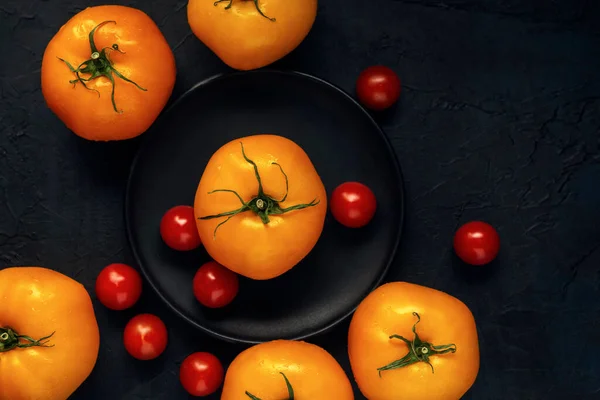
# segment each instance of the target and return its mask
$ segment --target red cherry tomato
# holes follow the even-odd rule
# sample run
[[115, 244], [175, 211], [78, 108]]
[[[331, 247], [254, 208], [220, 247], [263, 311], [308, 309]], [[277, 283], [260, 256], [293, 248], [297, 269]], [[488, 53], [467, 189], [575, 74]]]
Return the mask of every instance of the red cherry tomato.
[[196, 298], [202, 305], [211, 308], [218, 308], [223, 307], [231, 303], [238, 293], [239, 284], [238, 275], [213, 260], [202, 265], [195, 274], [193, 281], [193, 291]]
[[376, 198], [373, 192], [364, 184], [357, 182], [345, 182], [338, 186], [332, 193], [330, 201], [330, 207], [333, 217], [341, 224], [350, 228], [359, 228], [368, 224], [374, 216], [377, 206]]
[[170, 248], [180, 251], [188, 251], [193, 250], [199, 247], [201, 243], [195, 220], [194, 210], [192, 206], [179, 205], [168, 210], [162, 217], [160, 225], [160, 233], [163, 240]]
[[184, 388], [190, 395], [200, 397], [211, 395], [219, 389], [223, 382], [224, 378], [224, 369], [219, 359], [212, 354], [205, 352], [198, 352], [192, 354], [185, 358], [180, 367], [179, 379]]
[[139, 360], [148, 360], [155, 359], [163, 353], [167, 346], [168, 336], [166, 327], [160, 318], [151, 314], [139, 314], [131, 319], [127, 324], [125, 328], [123, 338], [125, 347], [128, 353], [133, 357]]
[[95, 287], [96, 296], [101, 303], [106, 307], [113, 310], [124, 310], [133, 306], [139, 300], [142, 290], [142, 280], [139, 273], [133, 268], [125, 264], [115, 263], [104, 268], [97, 277]]
[[491, 262], [497, 255], [499, 251], [500, 243], [499, 237], [495, 229], [487, 223], [480, 221], [473, 221], [465, 224], [458, 229], [454, 237], [453, 245], [457, 256], [466, 263], [479, 266]]
[[401, 87], [400, 79], [392, 69], [384, 66], [371, 66], [362, 71], [358, 77], [356, 86], [357, 96], [360, 102], [366, 107], [373, 110], [380, 111], [391, 107], [398, 99], [400, 95]]

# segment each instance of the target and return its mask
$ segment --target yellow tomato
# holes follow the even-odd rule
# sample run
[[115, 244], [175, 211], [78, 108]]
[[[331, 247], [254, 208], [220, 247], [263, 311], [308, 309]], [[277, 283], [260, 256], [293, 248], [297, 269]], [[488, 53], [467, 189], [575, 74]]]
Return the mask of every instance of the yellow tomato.
[[2, 302], [0, 309], [0, 400], [66, 400], [87, 378], [95, 366], [99, 349], [99, 331], [90, 297], [85, 288], [78, 282], [58, 272], [38, 267], [16, 267], [0, 270], [0, 298]]
[[[349, 379], [337, 361], [324, 349], [316, 345], [301, 341], [281, 340], [277, 340], [269, 342], [258, 344], [240, 353], [229, 366], [225, 377], [221, 400], [249, 400], [253, 399], [266, 400], [279, 400], [291, 398], [298, 400], [353, 400], [354, 396]], [[290, 397], [290, 390], [294, 392]]]
[[247, 70], [263, 67], [283, 57], [295, 49], [309, 33], [315, 20], [317, 11], [317, 0], [261, 0], [257, 1], [229, 0], [216, 1], [212, 0], [189, 0], [187, 9], [188, 21], [193, 33], [225, 63], [234, 69]]
[[139, 136], [149, 128], [164, 108], [172, 92], [176, 77], [176, 68], [174, 56], [166, 40], [155, 22], [141, 10], [129, 7], [114, 5], [87, 7], [75, 15], [64, 24], [48, 44], [42, 60], [41, 75], [41, 89], [47, 105], [74, 133], [83, 138], [95, 141], [125, 140]]
[[217, 262], [237, 273], [252, 279], [262, 280], [274, 278], [291, 269], [311, 251], [322, 233], [327, 209], [327, 195], [323, 184], [308, 156], [301, 147], [289, 139], [275, 135], [255, 135], [234, 140], [224, 145], [213, 154], [206, 167], [200, 180], [195, 199], [195, 214], [200, 238], [209, 255]]
[[353, 316], [349, 330], [348, 347], [351, 365], [355, 379], [362, 393], [370, 400], [395, 400], [399, 399], [422, 400], [459, 400], [473, 384], [477, 376], [480, 362], [477, 330], [473, 316], [467, 306], [455, 297], [434, 289], [404, 282], [394, 282], [383, 285], [368, 295], [361, 303]]

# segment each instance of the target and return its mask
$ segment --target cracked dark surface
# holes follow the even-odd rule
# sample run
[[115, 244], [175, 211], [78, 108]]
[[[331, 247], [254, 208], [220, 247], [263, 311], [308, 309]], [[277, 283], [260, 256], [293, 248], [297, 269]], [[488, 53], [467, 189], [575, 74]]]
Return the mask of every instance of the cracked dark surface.
[[[478, 380], [464, 399], [600, 399], [600, 362], [596, 352], [600, 343], [600, 106], [600, 2], [587, 0], [374, 0], [369, 2], [321, 1], [319, 16], [311, 34], [295, 52], [275, 65], [321, 76], [351, 92], [360, 69], [379, 62], [396, 68], [404, 84], [400, 105], [377, 118], [392, 140], [402, 164], [408, 196], [406, 228], [399, 255], [387, 280], [405, 280], [441, 289], [462, 299], [472, 310], [478, 323], [482, 362]], [[187, 398], [178, 381], [178, 365], [187, 354], [200, 350], [213, 351], [227, 363], [243, 348], [224, 344], [192, 330], [175, 318], [147, 287], [140, 304], [133, 310], [120, 313], [109, 312], [93, 298], [93, 282], [100, 269], [110, 262], [133, 262], [125, 236], [122, 204], [129, 165], [141, 140], [109, 144], [89, 143], [77, 138], [45, 107], [39, 84], [41, 56], [52, 35], [75, 12], [101, 1], [3, 0], [0, 4], [0, 182], [0, 268], [15, 265], [45, 265], [77, 278], [91, 291], [102, 332], [102, 348], [95, 371], [72, 399], [162, 399]], [[189, 32], [184, 1], [118, 1], [144, 10], [158, 23], [175, 52], [179, 72], [173, 98], [206, 77], [228, 69]], [[472, 219], [485, 219], [497, 227], [503, 244], [499, 258], [490, 266], [476, 270], [463, 267], [452, 254], [451, 241], [456, 226]], [[153, 312], [164, 318], [171, 330], [167, 353], [155, 362], [136, 363], [122, 350], [121, 333], [126, 320], [138, 312]], [[346, 322], [327, 335], [312, 340], [328, 349], [349, 372], [345, 344]]]

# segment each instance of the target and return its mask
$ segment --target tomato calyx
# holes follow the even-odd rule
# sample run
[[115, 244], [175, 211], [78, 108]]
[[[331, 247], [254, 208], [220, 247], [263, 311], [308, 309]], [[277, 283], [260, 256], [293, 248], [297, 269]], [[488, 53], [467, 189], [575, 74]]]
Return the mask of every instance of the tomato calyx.
[[436, 346], [428, 342], [425, 342], [420, 339], [416, 331], [416, 327], [420, 320], [419, 313], [413, 312], [413, 315], [417, 317], [417, 320], [413, 326], [412, 331], [414, 334], [415, 338], [411, 341], [399, 335], [391, 335], [389, 339], [399, 339], [405, 342], [409, 348], [409, 353], [403, 357], [377, 369], [381, 378], [381, 371], [397, 369], [420, 362], [426, 362], [431, 368], [434, 374], [434, 368], [428, 358], [433, 355], [440, 355], [450, 353], [455, 353], [457, 349], [455, 344], [441, 345]]
[[[279, 372], [283, 377], [285, 381], [288, 392], [288, 399], [284, 399], [287, 400], [294, 400], [294, 391], [292, 386], [285, 374], [283, 372]], [[261, 400], [261, 399], [253, 395], [247, 391], [245, 391], [245, 394], [252, 400]]]
[[281, 165], [275, 162], [271, 162], [271, 165], [277, 166], [282, 173], [285, 179], [286, 191], [282, 199], [277, 200], [264, 193], [261, 178], [256, 163], [247, 157], [244, 148], [243, 143], [240, 142], [243, 156], [245, 160], [253, 166], [256, 178], [258, 182], [258, 193], [254, 198], [246, 203], [236, 191], [229, 189], [217, 189], [207, 193], [210, 194], [221, 192], [227, 192], [236, 195], [243, 205], [238, 209], [214, 215], [199, 217], [200, 220], [204, 220], [227, 217], [224, 221], [220, 222], [215, 228], [213, 235], [215, 238], [218, 228], [227, 222], [236, 215], [247, 211], [251, 211], [258, 215], [264, 224], [270, 223], [269, 215], [281, 215], [295, 210], [299, 210], [315, 206], [319, 204], [321, 200], [314, 199], [309, 203], [304, 203], [282, 208], [279, 203], [284, 202], [287, 198], [289, 190], [289, 183], [288, 178]]
[[55, 345], [47, 345], [49, 339], [53, 336], [55, 332], [49, 335], [36, 340], [28, 336], [24, 335], [20, 335], [15, 331], [9, 327], [5, 328], [0, 328], [0, 353], [10, 351], [16, 348], [43, 347], [52, 347]]
[[[255, 4], [256, 9], [261, 16], [273, 22], [277, 21], [276, 20], [275, 18], [268, 17], [268, 16], [264, 14], [259, 4], [258, 5], [258, 0], [240, 0], [243, 1], [251, 1]], [[228, 2], [228, 3], [225, 8], [225, 10], [229, 10], [232, 6], [233, 0], [217, 0], [214, 2], [214, 6], [216, 6], [221, 3], [224, 2]]]
[[[64, 62], [72, 72], [76, 75], [76, 79], [70, 80], [69, 83], [75, 85], [79, 82], [87, 89], [97, 92], [98, 96], [100, 97], [99, 91], [88, 87], [85, 83], [102, 76], [106, 77], [110, 81], [112, 88], [111, 95], [111, 99], [114, 110], [118, 113], [123, 113], [123, 110], [118, 110], [114, 99], [115, 89], [115, 79], [113, 74], [125, 81], [133, 84], [139, 89], [143, 91], [148, 91], [123, 75], [116, 69], [109, 57], [110, 51], [117, 51], [122, 54], [125, 54], [116, 43], [110, 47], [106, 47], [99, 50], [96, 46], [94, 40], [95, 33], [99, 28], [108, 23], [116, 23], [116, 21], [104, 21], [93, 28], [89, 34], [89, 40], [91, 51], [90, 59], [83, 61], [76, 69], [67, 61], [59, 57], [57, 58]], [[89, 74], [87, 78], [81, 76], [80, 73]]]

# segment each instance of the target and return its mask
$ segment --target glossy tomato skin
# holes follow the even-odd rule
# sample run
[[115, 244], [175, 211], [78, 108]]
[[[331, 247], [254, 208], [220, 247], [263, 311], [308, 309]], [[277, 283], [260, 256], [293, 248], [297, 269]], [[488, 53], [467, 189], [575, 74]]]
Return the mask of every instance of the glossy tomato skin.
[[223, 2], [215, 6], [213, 1], [189, 0], [187, 10], [188, 22], [193, 33], [225, 63], [232, 68], [240, 70], [249, 70], [263, 67], [276, 61], [293, 51], [309, 33], [315, 20], [317, 12], [317, 0], [274, 0], [258, 2], [264, 14], [277, 20], [270, 21], [259, 14], [253, 1], [243, 1]]
[[161, 219], [160, 226], [160, 234], [164, 242], [171, 248], [178, 251], [190, 251], [200, 247], [201, 242], [196, 225], [193, 206], [179, 205], [168, 210]]
[[[466, 305], [458, 299], [448, 294], [431, 288], [404, 282], [391, 282], [381, 286], [369, 294], [360, 304], [352, 318], [348, 335], [348, 349], [351, 366], [355, 379], [363, 395], [370, 400], [397, 400], [400, 392], [403, 398], [414, 400], [456, 400], [461, 398], [473, 384], [478, 374], [480, 361], [477, 329], [473, 315]], [[434, 373], [426, 362], [418, 362], [405, 367], [381, 371], [380, 377], [378, 369], [404, 357], [409, 351], [408, 345], [401, 340], [389, 337], [393, 335], [400, 335], [412, 341], [415, 336], [412, 329], [417, 321], [414, 312], [418, 313], [420, 320], [416, 326], [416, 331], [421, 340], [436, 346], [455, 344], [456, 352], [431, 356], [429, 360], [434, 368]]]
[[168, 340], [168, 333], [165, 325], [159, 317], [151, 314], [139, 314], [131, 319], [127, 324], [124, 330], [123, 338], [125, 348], [131, 356], [139, 360], [149, 360], [154, 359], [161, 355], [166, 348]]
[[366, 107], [372, 110], [381, 111], [391, 107], [398, 100], [401, 90], [401, 83], [399, 78], [395, 72], [390, 68], [385, 66], [371, 66], [362, 71], [357, 79], [356, 90], [359, 101]]
[[498, 233], [490, 224], [480, 221], [471, 221], [461, 226], [455, 234], [453, 244], [457, 256], [466, 263], [477, 266], [488, 264], [495, 259], [499, 251], [500, 245], [500, 241]]
[[377, 202], [374, 194], [368, 186], [358, 182], [345, 182], [335, 188], [331, 196], [330, 203], [330, 207], [332, 214], [337, 221], [343, 225], [350, 228], [359, 228], [366, 225], [372, 220], [377, 208]]
[[[217, 150], [210, 159], [201, 177], [196, 194], [194, 205], [197, 225], [201, 240], [211, 258], [227, 268], [243, 276], [257, 280], [272, 279], [288, 271], [300, 262], [314, 247], [321, 235], [327, 211], [327, 193], [319, 175], [306, 152], [294, 142], [281, 136], [263, 134], [234, 139]], [[278, 204], [283, 208], [316, 201], [314, 206], [279, 215], [270, 215], [268, 224], [263, 223], [260, 217], [253, 211], [244, 212], [236, 215], [216, 229], [227, 218], [200, 219], [207, 216], [217, 215], [241, 208], [240, 198], [229, 192], [208, 193], [218, 189], [235, 190], [245, 202], [256, 199], [258, 183], [252, 166], [244, 159], [241, 149], [242, 142], [248, 158], [256, 163], [265, 193], [275, 199], [282, 199], [286, 191], [286, 180], [276, 162], [281, 166], [288, 178], [289, 189], [287, 198]]]
[[[47, 105], [72, 132], [85, 139], [98, 141], [121, 140], [136, 137], [148, 129], [165, 106], [173, 90], [176, 74], [175, 60], [169, 45], [154, 21], [142, 11], [134, 8], [115, 5], [106, 5], [87, 8], [78, 13], [65, 23], [48, 44], [42, 60], [41, 77], [41, 89]], [[98, 49], [117, 45], [124, 54], [111, 50], [109, 57], [117, 70], [146, 90], [141, 90], [134, 85], [114, 76], [116, 112], [111, 101], [112, 87], [108, 78], [102, 77], [86, 82], [89, 91], [79, 83], [73, 85], [70, 81], [77, 78], [60, 57], [76, 68], [81, 63], [91, 58], [91, 49], [87, 34], [103, 21], [116, 21], [102, 26], [95, 33], [95, 44]], [[83, 73], [82, 77], [90, 76]]]
[[210, 395], [214, 393], [219, 389], [223, 382], [224, 376], [224, 369], [221, 362], [215, 355], [205, 352], [196, 352], [185, 358], [180, 367], [180, 382], [184, 388], [191, 396], [202, 397]]
[[221, 308], [231, 303], [237, 295], [239, 287], [239, 280], [237, 274], [214, 261], [210, 261], [202, 265], [195, 274], [193, 281], [193, 291], [196, 298], [202, 305], [211, 308]]
[[96, 279], [95, 290], [98, 300], [106, 307], [113, 310], [124, 310], [130, 308], [139, 300], [142, 290], [142, 280], [140, 275], [135, 269], [128, 265], [120, 263], [115, 263], [109, 265], [102, 270]]
[[37, 267], [11, 267], [0, 270], [0, 298], [2, 302], [0, 309], [0, 328], [10, 327], [19, 334], [39, 339], [54, 333], [47, 343], [50, 347], [17, 348], [0, 353], [0, 399], [5, 400], [40, 399], [47, 400], [64, 400], [70, 397], [92, 372], [97, 360], [100, 343], [100, 335], [91, 298], [83, 285], [69, 277], [53, 270]]
[[288, 392], [282, 373], [286, 375], [294, 391], [295, 398], [299, 399], [322, 400], [354, 400], [352, 387], [346, 374], [336, 360], [324, 349], [316, 345], [302, 341], [282, 340], [276, 340], [253, 346], [240, 353], [229, 366], [226, 373], [221, 400], [238, 400], [248, 398], [246, 391], [261, 399], [289, 399]]

